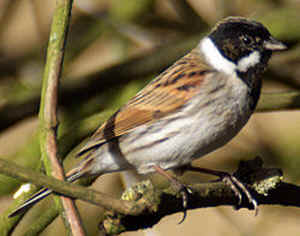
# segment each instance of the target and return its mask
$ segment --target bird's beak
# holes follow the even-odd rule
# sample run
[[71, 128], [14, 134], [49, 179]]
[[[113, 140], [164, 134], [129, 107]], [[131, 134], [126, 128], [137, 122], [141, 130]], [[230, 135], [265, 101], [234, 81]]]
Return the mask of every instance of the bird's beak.
[[265, 40], [263, 45], [266, 50], [277, 51], [286, 50], [287, 48], [287, 46], [286, 46], [281, 42], [270, 36], [271, 37], [267, 40]]

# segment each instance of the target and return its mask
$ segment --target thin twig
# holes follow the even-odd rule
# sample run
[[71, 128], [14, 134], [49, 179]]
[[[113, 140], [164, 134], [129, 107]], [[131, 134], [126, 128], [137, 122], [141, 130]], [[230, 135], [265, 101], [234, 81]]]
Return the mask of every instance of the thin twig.
[[131, 214], [136, 215], [140, 214], [143, 209], [128, 201], [126, 201], [115, 199], [108, 195], [97, 191], [74, 184], [58, 180], [49, 176], [47, 176], [20, 166], [6, 160], [0, 159], [0, 173], [6, 175], [13, 177], [25, 182], [29, 182], [37, 186], [42, 187], [46, 187], [53, 190], [53, 191], [73, 198], [77, 198], [90, 203], [96, 205], [103, 207], [108, 210], [113, 210], [118, 212], [122, 214]]
[[[72, 0], [57, 0], [51, 28], [47, 53], [47, 59], [43, 79], [41, 102], [39, 115], [40, 127], [40, 140], [41, 154], [46, 170], [47, 174], [64, 181], [64, 171], [57, 157], [57, 148], [56, 133], [58, 125], [57, 116], [58, 89], [62, 70], [64, 53], [69, 23], [71, 15], [72, 4]], [[81, 236], [85, 234], [80, 217], [74, 202], [70, 199], [65, 197], [60, 197], [60, 201], [57, 201], [60, 207], [62, 206], [64, 210], [64, 220], [66, 228], [71, 234]]]

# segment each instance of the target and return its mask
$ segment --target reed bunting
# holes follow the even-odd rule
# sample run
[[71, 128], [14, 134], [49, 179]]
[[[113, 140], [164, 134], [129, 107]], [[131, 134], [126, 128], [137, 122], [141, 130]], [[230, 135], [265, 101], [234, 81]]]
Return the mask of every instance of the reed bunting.
[[[255, 209], [257, 204], [243, 184], [231, 175], [221, 172], [194, 167], [190, 165], [192, 161], [223, 146], [237, 134], [247, 122], [254, 111], [260, 95], [262, 81], [260, 77], [266, 68], [272, 52], [287, 49], [282, 43], [273, 38], [269, 32], [261, 23], [241, 17], [229, 17], [217, 23], [208, 36], [204, 37], [194, 49], [158, 76], [111, 117], [92, 135], [84, 147], [79, 151], [78, 156], [84, 156], [82, 162], [67, 174], [67, 179], [70, 183], [84, 176], [99, 176], [107, 173], [133, 169], [142, 174], [157, 172], [167, 177], [173, 184], [183, 194], [185, 207], [187, 194], [183, 185], [168, 173], [165, 171], [183, 167], [187, 169], [199, 171], [219, 176], [229, 181], [231, 187], [241, 200], [241, 192], [245, 194]], [[16, 215], [51, 193], [51, 189], [42, 189], [9, 216]]]

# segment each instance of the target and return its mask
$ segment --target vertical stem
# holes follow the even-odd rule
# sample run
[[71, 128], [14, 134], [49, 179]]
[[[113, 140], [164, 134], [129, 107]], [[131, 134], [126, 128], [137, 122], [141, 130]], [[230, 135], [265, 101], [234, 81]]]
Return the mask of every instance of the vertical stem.
[[[64, 172], [57, 156], [57, 148], [56, 133], [58, 125], [57, 113], [58, 90], [63, 64], [64, 52], [69, 24], [71, 16], [72, 0], [56, 0], [56, 6], [53, 18], [47, 52], [47, 59], [44, 73], [39, 116], [40, 124], [40, 141], [42, 158], [47, 174], [55, 177], [61, 180], [64, 180]], [[56, 201], [60, 209], [62, 207], [64, 211], [64, 220], [66, 228], [69, 231], [68, 234], [75, 235], [85, 235], [78, 212], [74, 203], [71, 199], [64, 197], [56, 197]]]

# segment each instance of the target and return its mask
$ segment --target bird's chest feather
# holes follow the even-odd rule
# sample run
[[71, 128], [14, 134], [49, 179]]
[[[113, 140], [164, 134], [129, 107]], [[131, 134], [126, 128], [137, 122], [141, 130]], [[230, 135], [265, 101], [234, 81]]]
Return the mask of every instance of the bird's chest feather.
[[123, 152], [130, 162], [137, 168], [140, 173], [144, 173], [151, 172], [148, 167], [156, 164], [166, 169], [190, 163], [193, 159], [198, 158], [224, 145], [238, 133], [248, 120], [252, 112], [249, 104], [251, 103], [248, 88], [242, 81], [229, 81], [218, 77], [219, 80], [202, 85], [206, 86], [180, 110], [155, 122], [148, 126], [137, 129], [133, 133], [122, 140], [121, 144]]
[[251, 105], [254, 99], [250, 96], [251, 92], [248, 86], [243, 81], [236, 77], [234, 77], [229, 80], [216, 81], [215, 85], [211, 82], [206, 91], [206, 96], [203, 94], [199, 94], [199, 101], [197, 105], [196, 101], [193, 109], [197, 111], [190, 117], [194, 120], [190, 124], [190, 127], [186, 127], [187, 133], [190, 137], [191, 142], [190, 146], [192, 158], [196, 158], [214, 150], [222, 146], [232, 139], [242, 128], [247, 122], [253, 112]]

